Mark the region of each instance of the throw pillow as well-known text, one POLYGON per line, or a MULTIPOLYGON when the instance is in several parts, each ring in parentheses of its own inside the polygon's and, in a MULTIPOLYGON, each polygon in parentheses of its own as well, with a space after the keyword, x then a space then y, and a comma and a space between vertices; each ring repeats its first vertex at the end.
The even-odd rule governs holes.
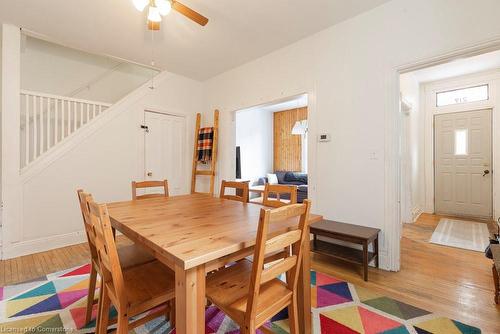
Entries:
POLYGON ((268 183, 271 184, 278 184, 278 179, 276 174, 272 174, 268 173, 267 175, 268 183))

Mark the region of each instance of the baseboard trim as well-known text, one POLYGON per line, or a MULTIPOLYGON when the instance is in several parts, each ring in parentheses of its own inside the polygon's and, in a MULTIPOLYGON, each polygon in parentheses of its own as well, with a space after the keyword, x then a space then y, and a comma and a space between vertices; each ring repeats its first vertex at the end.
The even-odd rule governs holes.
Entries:
POLYGON ((416 207, 412 210, 412 222, 416 222, 423 212, 424 211, 420 208, 416 207))
POLYGON ((84 230, 80 231, 37 239, 18 242, 10 245, 4 245, 3 252, 3 260, 9 259, 21 256, 29 255, 54 249, 82 243, 86 241, 86 236, 84 230))

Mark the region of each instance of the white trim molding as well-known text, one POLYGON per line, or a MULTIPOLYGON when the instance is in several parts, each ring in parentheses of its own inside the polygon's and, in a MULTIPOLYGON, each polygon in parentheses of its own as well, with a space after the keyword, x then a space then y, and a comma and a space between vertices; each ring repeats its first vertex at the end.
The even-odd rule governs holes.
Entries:
POLYGON ((41 252, 77 244, 87 242, 85 230, 64 234, 51 236, 43 238, 12 243, 8 248, 6 248, 3 254, 3 259, 8 259, 17 257, 41 252))
MULTIPOLYGON (((425 156, 424 160, 425 168, 425 212, 434 213, 435 210, 434 205, 435 201, 434 194, 434 116, 441 114, 462 112, 486 109, 492 109, 492 120, 493 138, 492 142, 493 162, 492 160, 493 168, 500 165, 500 155, 495 153, 498 148, 494 145, 500 141, 500 117, 496 114, 499 108, 500 84, 500 69, 486 71, 427 83, 422 85, 422 92, 424 96, 425 102, 423 109, 425 114, 425 156), (436 93, 438 92, 481 85, 486 83, 489 87, 489 100, 467 103, 456 104, 440 107, 436 107, 436 93)), ((496 173, 492 173, 493 181, 493 218, 497 219, 500 212, 500 198, 498 194, 500 190, 500 179, 496 173)))
POLYGON ((395 67, 391 69, 392 75, 386 81, 387 92, 386 101, 385 125, 386 129, 385 134, 385 217, 383 238, 381 239, 382 249, 385 249, 385 245, 392 245, 387 250, 387 260, 381 261, 382 268, 398 272, 400 268, 400 244, 402 228, 400 213, 400 202, 401 196, 400 192, 401 176, 399 150, 399 143, 402 132, 400 121, 400 92, 399 77, 401 74, 444 63, 460 58, 468 57, 500 49, 500 38, 495 38, 471 45, 439 54, 435 56, 422 59, 395 67))

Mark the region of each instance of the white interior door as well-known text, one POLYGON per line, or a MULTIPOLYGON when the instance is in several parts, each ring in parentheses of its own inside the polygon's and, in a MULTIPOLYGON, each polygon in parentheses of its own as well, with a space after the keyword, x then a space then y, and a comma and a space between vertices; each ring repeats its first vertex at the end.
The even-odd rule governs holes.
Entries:
POLYGON ((435 115, 435 213, 442 214, 488 218, 492 217, 492 133, 491 110, 474 111, 435 115))
POLYGON ((185 174, 186 170, 185 162, 186 152, 185 133, 186 135, 186 126, 184 117, 170 115, 154 112, 145 111, 145 125, 149 128, 145 133, 145 180, 160 180, 167 179, 169 183, 169 191, 170 195, 178 195, 186 192, 187 190, 185 174))

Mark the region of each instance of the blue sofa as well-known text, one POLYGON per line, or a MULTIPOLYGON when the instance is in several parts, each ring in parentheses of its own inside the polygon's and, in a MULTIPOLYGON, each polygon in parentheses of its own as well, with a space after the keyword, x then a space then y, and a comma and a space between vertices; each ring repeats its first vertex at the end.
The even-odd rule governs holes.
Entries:
MULTIPOLYGON (((277 171, 275 173, 277 177, 279 184, 290 185, 297 185, 297 199, 298 203, 302 203, 306 199, 308 198, 308 179, 307 174, 303 173, 284 171, 277 171)), ((258 185, 265 185, 268 181, 267 177, 263 177, 258 180, 258 185)), ((285 194, 282 199, 289 199, 285 194)))

